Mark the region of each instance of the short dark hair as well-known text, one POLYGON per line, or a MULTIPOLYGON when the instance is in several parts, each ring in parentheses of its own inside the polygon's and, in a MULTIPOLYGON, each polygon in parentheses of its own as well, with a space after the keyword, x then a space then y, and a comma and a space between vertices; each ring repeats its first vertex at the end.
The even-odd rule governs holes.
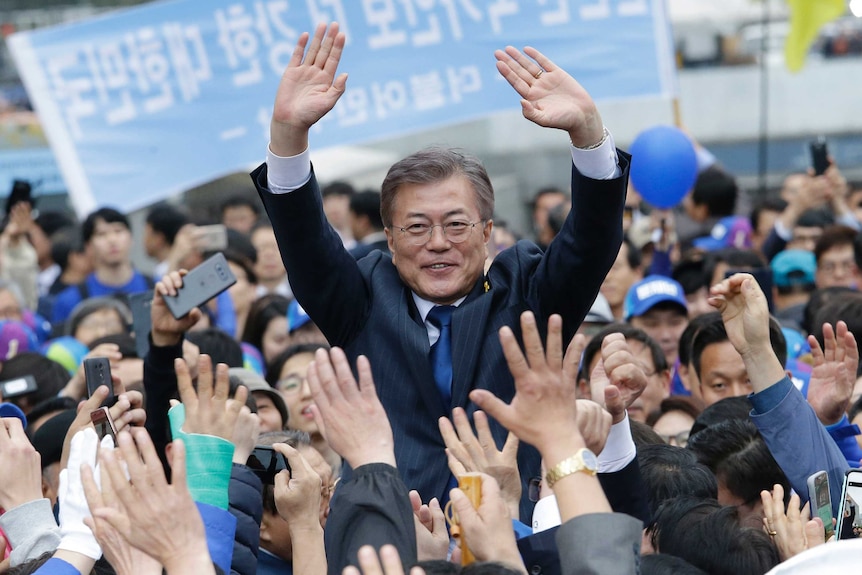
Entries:
POLYGON ((106 343, 113 344, 118 346, 118 350, 123 359, 130 359, 139 358, 134 336, 128 333, 122 333, 103 336, 92 341, 88 346, 91 351, 99 345, 106 343))
POLYGON ((659 409, 648 415, 646 422, 649 425, 654 425, 664 414, 675 411, 680 411, 690 416, 696 420, 702 411, 702 406, 690 396, 673 395, 662 400, 659 409))
POLYGON ((341 181, 334 181, 322 187, 321 192, 322 197, 337 196, 344 196, 351 197, 355 192, 355 188, 349 183, 341 181))
MULTIPOLYGON (((849 331, 854 335, 858 347, 862 342, 862 293, 854 292, 844 294, 842 297, 833 299, 820 308, 815 318, 811 333, 815 337, 823 350, 824 344, 822 329, 823 323, 828 323, 834 326, 839 320, 845 321, 849 331)), ((857 371, 857 378, 862 372, 862 361, 857 371)))
POLYGON ((350 211, 360 217, 364 216, 368 218, 370 223, 375 229, 382 230, 384 227, 380 209, 381 203, 381 194, 373 190, 365 190, 354 194, 350 198, 350 203, 349 207, 350 211))
POLYGON ((620 323, 612 323, 595 334, 585 348, 578 379, 590 380, 589 367, 596 355, 600 350, 605 337, 614 333, 621 333, 626 340, 632 339, 640 342, 649 348, 656 372, 661 372, 668 369, 667 359, 658 343, 645 332, 628 324, 620 323))
POLYGON ((643 482, 646 489, 651 516, 655 515, 661 505, 666 501, 683 495, 704 498, 716 499, 718 491, 716 478, 706 466, 698 462, 696 455, 692 452, 683 448, 662 443, 662 444, 640 446, 637 451, 637 457, 643 482))
MULTIPOLYGON (((276 443, 284 443, 295 449, 302 445, 311 446, 310 436, 305 432, 297 430, 284 430, 261 433, 255 445, 270 446, 276 443)), ((264 485, 262 493, 263 509, 274 515, 279 514, 275 503, 274 490, 274 485, 264 485)))
POLYGON ((732 269, 755 269, 767 266, 767 263, 761 254, 753 250, 748 249, 730 248, 724 248, 724 249, 712 251, 707 254, 704 261, 704 267, 705 279, 707 283, 712 282, 715 270, 719 263, 726 263, 732 269))
MULTIPOLYGON (((28 431, 33 423, 44 416, 50 413, 77 409, 78 401, 73 398, 65 396, 54 396, 49 397, 34 405, 28 413, 26 417, 28 425, 28 431)), ((32 433, 27 434, 32 440, 32 433)))
POLYGON ((626 257, 628 266, 632 269, 639 269, 642 265, 642 256, 641 252, 630 239, 627 234, 624 234, 621 246, 626 245, 627 249, 626 257))
POLYGON ((656 550, 680 557, 697 567, 711 573, 733 573, 737 575, 760 575, 770 570, 780 562, 777 549, 763 530, 741 526, 740 516, 736 507, 720 505, 717 501, 690 497, 679 497, 667 501, 659 510, 653 523, 648 530, 656 550))
POLYGON ((706 275, 705 264, 705 259, 703 253, 697 250, 689 250, 682 255, 682 259, 673 266, 671 277, 681 285, 685 294, 688 295, 692 294, 704 287, 708 287, 709 280, 706 275))
POLYGON ((736 201, 739 190, 736 180, 733 176, 718 166, 712 166, 699 173, 692 190, 691 199, 695 205, 706 205, 709 216, 714 217, 733 216, 735 209, 736 201))
POLYGON ((82 322, 89 316, 101 310, 112 310, 116 312, 127 332, 132 321, 132 314, 128 305, 118 297, 108 295, 108 296, 91 297, 80 302, 73 308, 66 323, 66 334, 73 336, 82 322))
POLYGON ((555 186, 547 186, 538 189, 533 195, 533 197, 530 203, 531 208, 534 209, 538 203, 540 198, 547 195, 558 195, 562 196, 567 199, 569 199, 569 194, 565 191, 555 186))
MULTIPOLYGON (((228 249, 221 251, 225 258, 229 263, 233 263, 241 268, 245 273, 249 283, 253 284, 257 284, 257 277, 254 268, 254 261, 250 260, 243 252, 229 247, 228 249)), ((212 254, 205 254, 205 257, 210 257, 212 254)))
POLYGON ((831 212, 825 210, 820 208, 813 208, 803 212, 798 218, 794 227, 825 228, 834 224, 835 220, 831 212))
POLYGON ((787 208, 788 202, 780 197, 776 196, 771 196, 763 199, 755 205, 750 214, 750 221, 752 229, 756 232, 757 230, 760 217, 764 212, 776 212, 781 213, 787 208))
MULTIPOLYGON (((707 346, 729 340, 724 324, 719 314, 717 318, 713 316, 711 321, 705 324, 694 336, 691 349, 691 362, 694 366, 696 374, 701 378, 701 360, 702 354, 707 346)), ((786 341, 779 323, 771 315, 769 321, 769 335, 772 348, 782 366, 786 365, 787 355, 786 341)))
POLYGON ((673 555, 661 553, 654 553, 641 556, 640 561, 640 575, 708 575, 705 571, 692 565, 683 559, 673 555))
POLYGON ((285 363, 294 356, 303 353, 310 353, 314 354, 318 349, 329 349, 328 345, 321 343, 302 343, 289 346, 267 366, 266 375, 266 381, 274 388, 276 388, 283 368, 285 363))
POLYGON ((737 419, 745 421, 750 420, 750 413, 752 408, 748 398, 744 396, 737 396, 724 398, 706 407, 695 419, 695 421, 690 431, 690 437, 704 430, 715 426, 725 421, 733 419, 737 419))
POLYGON ((644 446, 651 445, 667 445, 665 441, 648 425, 642 422, 634 420, 629 421, 632 438, 637 450, 641 450, 644 446))
POLYGON ((23 352, 3 362, 1 380, 15 379, 29 375, 34 377, 37 387, 36 391, 24 396, 32 406, 50 398, 56 397, 69 381, 69 372, 61 364, 38 353, 32 352, 23 352))
POLYGON ((249 197, 241 195, 233 195, 224 200, 220 205, 219 211, 223 215, 227 209, 241 207, 247 207, 252 210, 254 214, 260 214, 260 208, 258 203, 249 197))
POLYGON ((109 224, 120 223, 130 231, 131 229, 128 219, 124 214, 113 208, 107 207, 102 207, 91 213, 87 217, 84 221, 81 228, 82 235, 82 239, 85 244, 89 243, 95 231, 97 220, 101 220, 109 224))
POLYGON ((214 366, 218 363, 224 363, 231 367, 243 367, 244 362, 242 349, 240 344, 223 331, 217 328, 208 328, 203 330, 190 331, 186 333, 186 339, 200 348, 200 353, 209 355, 214 366))
POLYGON ((73 218, 66 213, 61 211, 51 210, 40 211, 38 216, 33 220, 36 224, 43 232, 47 236, 51 236, 63 229, 75 226, 76 222, 73 218))
POLYGON ((51 259, 60 267, 61 271, 65 271, 68 267, 70 254, 80 254, 84 253, 85 249, 80 228, 76 227, 69 227, 60 229, 51 235, 51 259))
POLYGON ((162 203, 151 208, 146 217, 145 221, 153 231, 162 234, 168 244, 173 244, 176 236, 180 229, 189 222, 189 218, 184 211, 176 207, 166 203, 162 203))
POLYGON ((772 489, 775 484, 781 484, 785 490, 785 504, 789 499, 791 490, 789 481, 774 458, 754 423, 749 420, 729 419, 702 430, 690 437, 687 448, 695 454, 698 461, 710 469, 717 479, 724 483, 730 493, 749 505, 759 501, 761 491, 772 489))
POLYGON ((431 147, 419 151, 395 163, 389 170, 382 184, 381 197, 381 215, 385 227, 392 227, 392 215, 399 187, 408 184, 428 184, 442 181, 456 175, 461 175, 469 182, 475 194, 480 218, 487 221, 493 219, 494 205, 494 193, 492 184, 485 168, 477 158, 455 149, 431 147))
POLYGON ((678 358, 681 365, 688 366, 691 362, 692 344, 695 336, 700 329, 704 326, 713 323, 721 318, 720 312, 711 312, 691 319, 680 337, 678 347, 678 358))
POLYGON ((854 247, 854 241, 857 235, 856 230, 847 226, 839 225, 825 227, 822 234, 815 244, 814 253, 818 265, 821 257, 825 252, 834 248, 846 246, 854 247))
POLYGON ((842 300, 847 296, 860 293, 852 288, 841 286, 832 286, 830 287, 816 289, 811 295, 803 311, 803 318, 800 326, 805 332, 816 336, 817 332, 822 328, 822 323, 817 324, 817 317, 822 309, 829 303, 836 300, 842 300))

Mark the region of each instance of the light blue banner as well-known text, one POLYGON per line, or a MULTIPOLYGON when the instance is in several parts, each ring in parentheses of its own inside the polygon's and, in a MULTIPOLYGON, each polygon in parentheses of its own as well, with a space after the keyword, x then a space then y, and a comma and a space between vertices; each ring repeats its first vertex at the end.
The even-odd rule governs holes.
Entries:
POLYGON ((335 110, 316 127, 311 140, 315 148, 352 144, 471 119, 497 111, 519 109, 518 98, 496 71, 493 51, 506 45, 535 46, 572 74, 598 99, 670 95, 674 90, 674 70, 663 0, 207 0, 177 0, 144 5, 82 23, 14 35, 9 39, 13 56, 45 129, 78 212, 83 215, 99 205, 113 205, 129 211, 262 160, 268 138, 269 117, 277 84, 300 33, 320 22, 337 20, 349 38, 339 71, 349 72, 348 88, 335 110))

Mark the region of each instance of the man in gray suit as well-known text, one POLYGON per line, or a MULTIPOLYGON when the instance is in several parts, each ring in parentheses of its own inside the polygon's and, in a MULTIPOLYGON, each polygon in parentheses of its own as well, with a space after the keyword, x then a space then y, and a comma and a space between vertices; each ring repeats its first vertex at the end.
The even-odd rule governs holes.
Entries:
MULTIPOLYGON (((418 152, 393 165, 382 185, 381 210, 391 256, 376 252, 356 262, 326 220, 308 152, 309 128, 330 111, 346 88, 346 74, 335 75, 345 40, 336 23, 301 36, 276 94, 267 162, 251 174, 271 220, 296 297, 332 345, 342 346, 352 361, 361 354, 369 358, 380 397, 394 428, 398 467, 406 484, 427 499, 444 496, 451 478, 436 421, 458 405, 473 413, 467 394, 474 389, 488 389, 507 401, 515 394, 512 378, 505 364, 496 331, 505 324, 518 329, 519 313, 531 309, 542 327, 553 312, 563 316, 563 335, 570 340, 590 307, 622 241, 621 224, 629 157, 616 149, 589 94, 573 78, 538 51, 526 47, 525 54, 512 47, 496 51, 497 69, 520 96, 524 117, 541 126, 565 131, 571 140, 573 209, 557 239, 544 251, 525 241, 499 254, 485 275, 484 264, 493 225, 493 190, 487 173, 476 159, 453 150, 432 149, 418 152)), ((539 453, 525 444, 518 453, 522 478, 539 474, 539 453)), ((492 421, 494 439, 502 446, 507 431, 492 421)), ((521 517, 529 518, 532 505, 524 496, 521 517)))

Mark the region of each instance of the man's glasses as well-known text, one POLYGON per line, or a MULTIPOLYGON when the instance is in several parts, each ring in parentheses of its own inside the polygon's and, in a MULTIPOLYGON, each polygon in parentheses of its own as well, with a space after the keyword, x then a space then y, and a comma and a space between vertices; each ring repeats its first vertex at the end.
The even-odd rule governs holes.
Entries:
POLYGON ((665 443, 675 446, 682 447, 686 447, 689 437, 689 431, 684 431, 674 435, 668 435, 658 434, 665 443))
POLYGON ((532 477, 528 482, 528 497, 531 502, 539 502, 540 494, 542 479, 541 477, 532 477))
POLYGON ((424 245, 431 239, 434 228, 440 227, 445 237, 449 242, 456 243, 463 243, 470 235, 472 230, 476 225, 485 222, 481 220, 477 222, 455 221, 432 225, 421 223, 412 224, 406 227, 396 227, 411 245, 424 245))

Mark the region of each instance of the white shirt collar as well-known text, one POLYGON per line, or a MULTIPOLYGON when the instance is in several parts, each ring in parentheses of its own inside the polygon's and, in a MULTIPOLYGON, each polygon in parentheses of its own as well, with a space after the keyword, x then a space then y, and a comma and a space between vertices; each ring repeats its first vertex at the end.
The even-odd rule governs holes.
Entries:
MULTIPOLYGON (((432 308, 439 305, 422 298, 415 293, 411 291, 414 302, 419 312, 423 322, 425 322, 428 314, 432 308)), ((452 304, 456 307, 460 306, 465 300, 467 296, 464 296, 457 300, 452 304)))

